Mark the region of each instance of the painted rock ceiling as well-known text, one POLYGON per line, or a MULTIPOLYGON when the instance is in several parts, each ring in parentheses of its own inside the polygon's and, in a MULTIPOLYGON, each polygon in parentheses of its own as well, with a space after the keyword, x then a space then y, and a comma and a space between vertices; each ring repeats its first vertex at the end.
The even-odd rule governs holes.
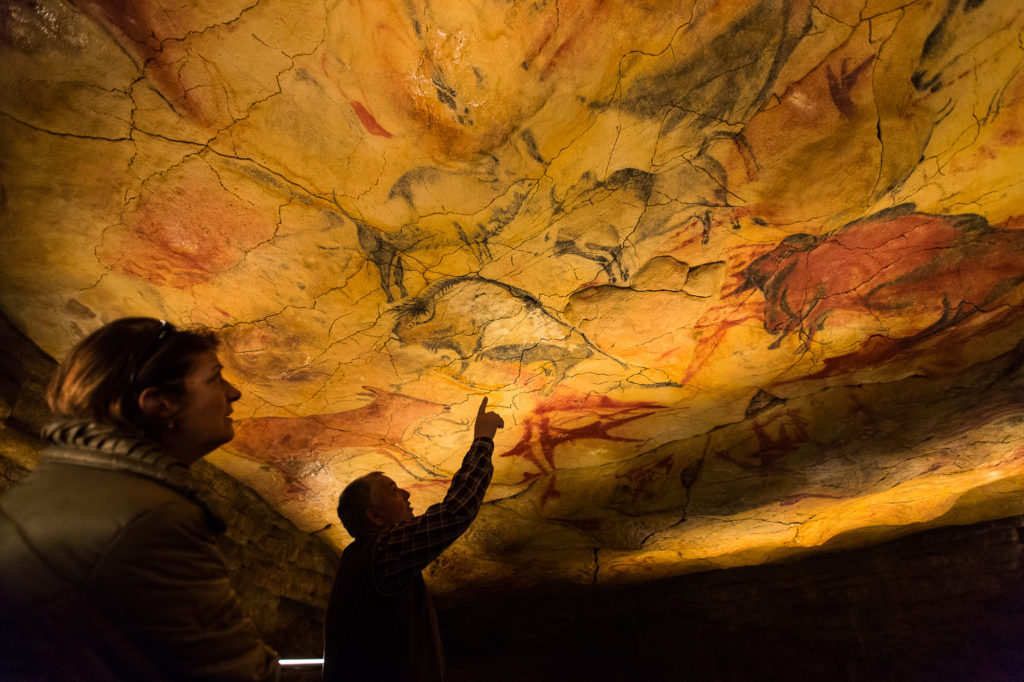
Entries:
POLYGON ((440 499, 469 442, 476 405, 485 394, 505 417, 489 497, 474 527, 430 571, 436 589, 641 579, 771 560, 811 549, 869 542, 918 528, 1024 512, 1021 344, 1024 335, 1024 4, 999 0, 501 1, 161 0, 0 1, 0 278, 2 312, 55 357, 105 320, 140 313, 219 329, 228 373, 242 389, 236 439, 210 460, 257 490, 302 529, 347 543, 333 513, 337 494, 353 476, 380 468, 411 490, 417 511, 440 499))

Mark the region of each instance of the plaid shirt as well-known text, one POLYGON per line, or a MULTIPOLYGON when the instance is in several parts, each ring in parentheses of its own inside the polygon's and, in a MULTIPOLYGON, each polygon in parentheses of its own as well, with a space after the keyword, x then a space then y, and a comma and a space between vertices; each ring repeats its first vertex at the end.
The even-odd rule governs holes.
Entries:
POLYGON ((467 529, 477 515, 493 472, 491 457, 494 447, 491 438, 481 437, 475 440, 455 476, 443 501, 428 508, 425 513, 411 520, 381 531, 377 537, 374 552, 373 574, 377 589, 384 595, 394 595, 406 588, 411 580, 467 529))

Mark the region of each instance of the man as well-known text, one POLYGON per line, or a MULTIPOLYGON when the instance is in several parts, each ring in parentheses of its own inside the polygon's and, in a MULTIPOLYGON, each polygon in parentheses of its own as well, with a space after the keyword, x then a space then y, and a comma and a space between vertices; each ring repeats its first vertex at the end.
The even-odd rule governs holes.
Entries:
POLYGON ((492 474, 493 435, 505 424, 499 415, 486 411, 487 398, 483 399, 476 418, 473 443, 442 502, 431 506, 422 516, 414 517, 407 493, 379 471, 350 482, 340 496, 337 514, 354 541, 345 550, 326 610, 324 681, 441 682, 447 677, 434 607, 420 572, 468 528, 478 512, 492 474))

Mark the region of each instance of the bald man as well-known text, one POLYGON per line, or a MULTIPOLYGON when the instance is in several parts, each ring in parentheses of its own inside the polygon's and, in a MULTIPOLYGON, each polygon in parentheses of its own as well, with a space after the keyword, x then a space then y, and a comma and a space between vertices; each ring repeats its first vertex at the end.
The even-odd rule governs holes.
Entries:
POLYGON ((324 682, 414 681, 435 682, 446 680, 446 670, 434 606, 420 572, 467 529, 477 514, 492 475, 493 436, 504 424, 500 416, 487 410, 487 398, 482 399, 475 422, 473 442, 443 501, 428 508, 422 516, 414 516, 407 492, 382 473, 374 472, 352 481, 339 497, 338 516, 354 541, 345 549, 329 600, 325 620, 324 682))

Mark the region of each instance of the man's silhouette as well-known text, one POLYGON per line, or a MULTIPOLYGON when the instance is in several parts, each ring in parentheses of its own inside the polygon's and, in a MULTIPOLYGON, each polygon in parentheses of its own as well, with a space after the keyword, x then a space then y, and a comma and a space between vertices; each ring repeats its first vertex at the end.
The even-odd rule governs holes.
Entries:
POLYGON ((345 549, 330 597, 325 618, 325 682, 364 681, 441 682, 447 677, 435 610, 420 572, 469 527, 480 507, 494 468, 491 462, 494 432, 505 424, 499 415, 486 411, 487 401, 484 397, 477 414, 473 443, 442 502, 429 507, 423 515, 414 517, 407 492, 380 471, 365 475, 350 483, 340 495, 337 515, 355 541, 345 549))

